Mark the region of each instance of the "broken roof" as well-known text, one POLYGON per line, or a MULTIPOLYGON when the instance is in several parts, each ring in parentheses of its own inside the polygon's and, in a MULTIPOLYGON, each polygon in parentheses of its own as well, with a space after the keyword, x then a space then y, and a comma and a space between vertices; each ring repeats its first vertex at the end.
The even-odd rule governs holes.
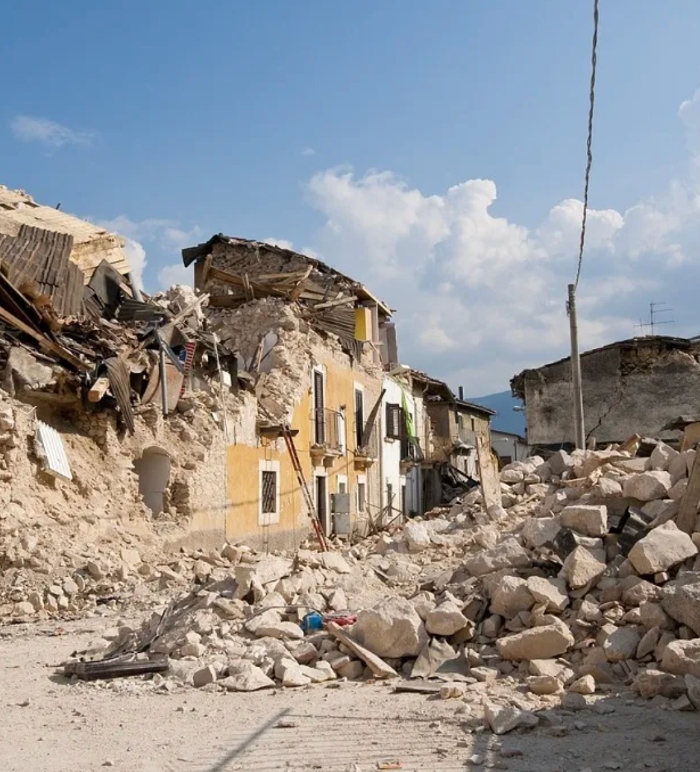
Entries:
POLYGON ((124 250, 124 239, 94 224, 54 208, 36 203, 31 196, 20 190, 12 190, 0 184, 0 235, 18 238, 23 225, 72 236, 73 243, 69 259, 82 270, 87 284, 98 265, 105 260, 122 275, 129 273, 131 268, 124 250))
MULTIPOLYGON (((581 359, 604 351, 618 348, 628 350, 651 344, 659 344, 667 349, 688 350, 697 348, 699 339, 657 335, 648 335, 614 342, 580 353, 581 359)), ((513 396, 524 400, 524 380, 528 373, 539 372, 548 368, 558 366, 570 361, 570 355, 558 360, 533 368, 527 368, 511 378, 511 389, 513 396)))
POLYGON ((432 395, 436 401, 448 402, 467 412, 476 412, 487 415, 497 415, 497 411, 487 407, 458 398, 450 388, 446 382, 434 378, 419 370, 409 369, 409 375, 413 380, 421 383, 425 383, 427 387, 426 394, 429 400, 432 395))
POLYGON ((221 233, 213 236, 206 242, 182 250, 183 263, 186 267, 210 255, 215 244, 221 244, 245 248, 257 252, 264 250, 275 254, 284 259, 301 259, 321 273, 333 276, 349 283, 359 299, 375 302, 380 310, 387 316, 391 316, 392 311, 387 304, 380 300, 361 283, 334 269, 317 259, 286 248, 264 242, 227 236, 221 233))

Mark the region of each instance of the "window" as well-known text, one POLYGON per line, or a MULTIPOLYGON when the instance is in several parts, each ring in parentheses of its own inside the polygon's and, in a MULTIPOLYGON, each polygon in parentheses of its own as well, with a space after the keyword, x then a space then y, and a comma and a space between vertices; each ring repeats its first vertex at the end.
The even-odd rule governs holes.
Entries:
POLYGON ((393 509, 394 501, 393 486, 391 483, 387 483, 386 487, 387 495, 387 506, 390 514, 393 509))
POLYGON ((262 500, 261 505, 263 514, 272 514, 276 512, 276 502, 277 474, 275 471, 262 471, 262 500))
POLYGON ((399 404, 391 403, 386 403, 386 426, 385 437, 392 439, 400 439, 402 435, 401 427, 402 423, 402 409, 399 404))
POLYGON ((357 487, 357 513, 364 513, 366 508, 366 479, 358 478, 357 487))
POLYGON ((475 420, 473 416, 471 419, 471 428, 472 432, 474 432, 476 427, 475 426, 475 420))
POLYGON ((325 431, 324 410, 325 406, 324 383, 324 372, 314 369, 313 374, 313 398, 314 420, 314 436, 315 444, 322 445, 325 443, 325 431))
POLYGON ((259 464, 259 510, 258 515, 259 525, 267 525, 279 523, 280 515, 280 501, 279 478, 280 474, 279 461, 261 460, 259 464))
POLYGON ((355 388, 355 436, 356 448, 363 448, 364 440, 363 436, 364 432, 364 394, 363 389, 355 388))
POLYGON ((343 475, 337 475, 337 494, 346 494, 348 491, 348 483, 347 476, 343 475))

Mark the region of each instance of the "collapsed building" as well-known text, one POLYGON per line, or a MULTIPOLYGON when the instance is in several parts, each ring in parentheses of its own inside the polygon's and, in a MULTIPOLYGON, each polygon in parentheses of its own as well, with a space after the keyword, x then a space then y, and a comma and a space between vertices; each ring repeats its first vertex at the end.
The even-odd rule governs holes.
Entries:
MULTIPOLYGON (((697 413, 697 396, 700 391, 700 344, 699 340, 659 336, 647 336, 613 343, 581 354, 583 398, 587 440, 601 445, 623 441, 636 432, 644 436, 667 439, 674 435, 665 426, 678 416, 697 413)), ((527 424, 527 437, 530 448, 549 450, 574 447, 575 441, 572 414, 570 357, 537 368, 525 370, 511 379, 512 394, 524 401, 527 424)))

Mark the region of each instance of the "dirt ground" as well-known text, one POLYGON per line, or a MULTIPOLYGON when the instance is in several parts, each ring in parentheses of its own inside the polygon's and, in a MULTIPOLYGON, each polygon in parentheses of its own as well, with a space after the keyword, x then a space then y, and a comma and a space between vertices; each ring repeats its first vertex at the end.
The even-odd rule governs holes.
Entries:
POLYGON ((54 675, 54 666, 98 637, 110 622, 97 619, 62 625, 8 626, 0 629, 0 698, 2 702, 0 769, 4 772, 86 772, 108 768, 130 772, 222 772, 230 770, 317 770, 363 772, 380 769, 385 762, 398 761, 402 770, 439 771, 492 768, 524 772, 597 772, 601 770, 652 770, 656 772, 696 772, 700 767, 700 714, 675 712, 664 705, 643 702, 630 694, 604 698, 594 709, 576 713, 554 710, 545 714, 538 729, 496 737, 481 726, 479 705, 423 695, 394 693, 390 684, 334 683, 293 690, 278 689, 248 694, 220 694, 177 688, 171 692, 138 680, 124 679, 107 684, 72 683, 54 675))

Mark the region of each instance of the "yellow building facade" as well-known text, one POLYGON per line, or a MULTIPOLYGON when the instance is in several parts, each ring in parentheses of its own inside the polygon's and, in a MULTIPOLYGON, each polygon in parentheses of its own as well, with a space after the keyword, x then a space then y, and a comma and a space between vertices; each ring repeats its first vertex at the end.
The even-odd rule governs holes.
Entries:
MULTIPOLYGON (((354 528, 361 528, 380 511, 379 454, 373 447, 361 447, 366 421, 381 392, 381 374, 359 364, 353 365, 349 357, 330 350, 317 352, 299 390, 301 396, 294 409, 290 425, 305 482, 326 535, 339 531, 332 512, 336 494, 348 494, 349 498, 349 514, 354 528)), ((284 440, 277 432, 259 432, 256 446, 233 444, 227 449, 227 487, 226 538, 269 549, 292 548, 311 532, 306 499, 284 440)))

